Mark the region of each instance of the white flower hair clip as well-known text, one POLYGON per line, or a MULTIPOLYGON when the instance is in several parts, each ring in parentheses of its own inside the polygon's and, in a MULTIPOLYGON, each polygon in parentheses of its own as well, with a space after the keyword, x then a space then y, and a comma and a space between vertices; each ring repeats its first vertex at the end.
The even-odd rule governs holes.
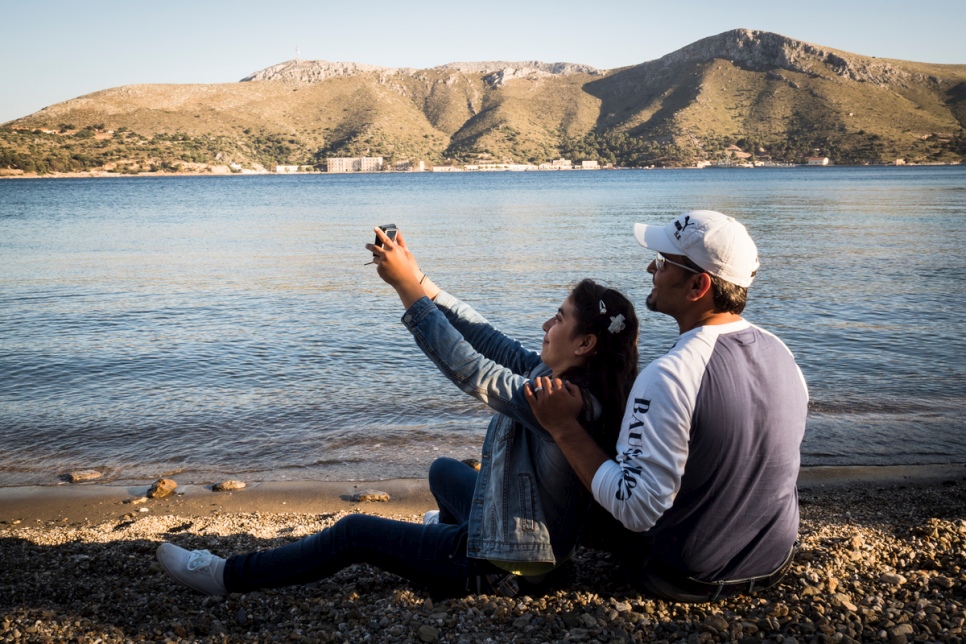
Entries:
POLYGON ((600 314, 606 314, 607 312, 606 306, 603 300, 599 300, 599 310, 600 314))
POLYGON ((625 329, 624 317, 621 313, 616 316, 611 317, 611 323, 608 328, 608 331, 613 334, 618 333, 625 329))

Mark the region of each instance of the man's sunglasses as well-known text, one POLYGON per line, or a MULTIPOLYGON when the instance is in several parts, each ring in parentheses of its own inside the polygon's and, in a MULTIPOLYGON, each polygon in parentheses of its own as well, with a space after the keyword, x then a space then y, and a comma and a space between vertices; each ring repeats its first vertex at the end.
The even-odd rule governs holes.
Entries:
POLYGON ((655 262, 656 270, 661 271, 665 268, 665 264, 670 264, 679 267, 696 274, 700 274, 706 271, 699 270, 680 263, 678 263, 668 259, 660 253, 656 253, 655 262))

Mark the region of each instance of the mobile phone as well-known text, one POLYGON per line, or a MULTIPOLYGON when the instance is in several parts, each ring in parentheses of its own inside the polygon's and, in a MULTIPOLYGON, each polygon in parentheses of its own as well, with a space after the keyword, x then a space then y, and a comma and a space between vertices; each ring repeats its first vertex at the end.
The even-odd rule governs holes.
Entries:
MULTIPOLYGON (((394 241, 398 231, 395 224, 387 224, 378 226, 390 239, 394 241)), ((381 248, 384 246, 382 241, 378 234, 375 237, 374 245, 381 248)), ((373 261, 365 264, 368 265, 375 263, 373 261)), ((372 256, 375 260, 375 255, 372 256)))
MULTIPOLYGON (((379 227, 382 231, 386 233, 390 240, 394 241, 398 232, 397 228, 395 224, 388 224, 384 225, 380 225, 379 227)), ((383 243, 378 235, 376 235, 374 245, 379 247, 383 247, 383 243)))

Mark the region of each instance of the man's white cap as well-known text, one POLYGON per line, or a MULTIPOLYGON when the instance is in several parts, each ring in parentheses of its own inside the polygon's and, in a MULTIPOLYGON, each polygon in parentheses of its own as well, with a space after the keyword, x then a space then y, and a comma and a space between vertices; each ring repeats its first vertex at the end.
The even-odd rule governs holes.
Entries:
POLYGON ((664 226, 635 223, 634 228, 635 239, 644 247, 663 253, 683 255, 710 274, 742 287, 747 287, 751 285, 759 265, 757 248, 744 226, 733 218, 718 212, 707 210, 695 210, 683 213, 670 223, 664 226))

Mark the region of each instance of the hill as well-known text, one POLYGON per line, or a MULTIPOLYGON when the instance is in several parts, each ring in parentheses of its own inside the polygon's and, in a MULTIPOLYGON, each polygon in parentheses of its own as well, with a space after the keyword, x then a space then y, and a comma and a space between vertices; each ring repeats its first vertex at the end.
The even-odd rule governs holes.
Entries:
POLYGON ((491 160, 540 163, 561 156, 625 165, 688 165, 725 159, 734 144, 752 157, 799 163, 811 155, 828 156, 836 163, 961 162, 966 156, 966 65, 942 65, 873 58, 798 41, 773 33, 739 29, 703 39, 654 61, 610 71, 572 63, 513 62, 453 63, 423 70, 299 60, 274 65, 234 83, 199 85, 135 85, 108 89, 60 103, 0 127, 0 167, 28 172, 103 169, 120 172, 262 168, 281 164, 322 166, 328 156, 384 156, 391 162, 418 160, 439 163, 491 160))

